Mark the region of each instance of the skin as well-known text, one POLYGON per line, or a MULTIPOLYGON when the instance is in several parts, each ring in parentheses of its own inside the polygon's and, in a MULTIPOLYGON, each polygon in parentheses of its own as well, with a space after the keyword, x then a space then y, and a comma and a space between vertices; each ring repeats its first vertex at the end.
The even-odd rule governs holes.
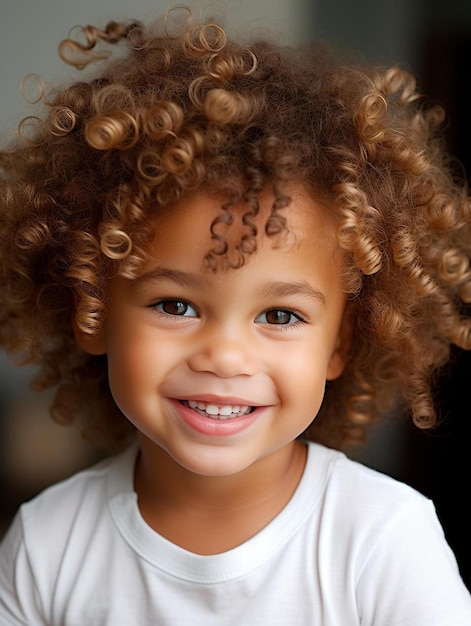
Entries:
MULTIPOLYGON (((90 354, 108 354, 110 388, 119 407, 137 429, 141 451, 136 468, 135 483, 141 514, 150 526, 178 545, 204 555, 228 550, 251 537, 273 519, 290 499, 301 477, 306 460, 306 446, 296 439, 318 414, 327 381, 340 376, 347 360, 350 333, 341 278, 341 255, 325 208, 300 187, 294 188, 291 205, 284 211, 290 235, 277 242, 262 234, 271 201, 269 193, 263 197, 257 223, 258 231, 257 250, 241 269, 213 272, 203 269, 203 257, 212 246, 209 224, 220 211, 220 200, 204 195, 184 201, 156 221, 156 234, 149 251, 149 257, 136 280, 116 276, 110 283, 110 302, 102 332, 90 338, 76 331, 77 343, 90 354), (243 415, 223 419, 206 416, 188 404, 199 402, 211 412, 216 407, 226 412, 239 410, 243 415)), ((240 218, 247 207, 240 206, 234 223, 226 233, 234 246, 243 228, 240 218)))

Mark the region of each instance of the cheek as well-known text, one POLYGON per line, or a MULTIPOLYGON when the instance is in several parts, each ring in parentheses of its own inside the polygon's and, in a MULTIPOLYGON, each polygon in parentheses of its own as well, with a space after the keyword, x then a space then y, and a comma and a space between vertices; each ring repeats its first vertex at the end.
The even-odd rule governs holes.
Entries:
POLYGON ((322 348, 316 348, 314 341, 311 349, 305 349, 290 357, 285 353, 279 355, 278 386, 284 397, 291 404, 297 406, 300 410, 307 411, 312 416, 314 410, 318 409, 322 401, 325 388, 327 365, 326 350, 322 348))
POLYGON ((111 315, 105 330, 105 337, 110 380, 112 380, 117 384, 121 383, 125 385, 129 383, 138 381, 148 370, 152 370, 151 361, 154 350, 154 343, 148 333, 141 331, 145 327, 139 318, 136 319, 129 315, 124 314, 120 315, 111 315))
POLYGON ((108 367, 109 385, 113 396, 116 402, 125 415, 129 415, 137 410, 151 407, 151 403, 155 403, 158 392, 162 384, 181 358, 181 352, 177 342, 168 340, 142 325, 136 323, 120 327, 120 332, 117 336, 114 328, 110 328, 107 339, 108 367))
POLYGON ((110 389, 115 400, 122 411, 126 414, 135 404, 140 402, 145 396, 145 391, 154 388, 158 374, 156 364, 152 357, 151 346, 133 341, 133 337, 129 337, 108 351, 108 373, 110 389))

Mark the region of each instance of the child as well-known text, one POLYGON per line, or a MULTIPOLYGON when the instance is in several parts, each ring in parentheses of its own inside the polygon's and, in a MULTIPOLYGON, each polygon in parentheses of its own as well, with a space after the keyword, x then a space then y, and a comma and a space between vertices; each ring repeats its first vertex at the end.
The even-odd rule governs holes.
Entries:
POLYGON ((87 26, 82 43, 66 40, 59 46, 63 58, 80 69, 93 61, 101 63, 97 75, 43 96, 46 116, 23 122, 17 143, 1 152, 1 342, 13 356, 39 365, 36 388, 58 387, 51 413, 62 422, 85 416, 88 436, 106 438, 117 453, 23 505, 2 543, 0 554, 0 623, 34 625, 323 625, 471 625, 471 600, 430 501, 412 489, 348 459, 342 451, 361 441, 365 429, 399 399, 419 428, 432 428, 440 417, 433 402, 433 378, 449 357, 450 344, 470 349, 470 322, 463 309, 471 300, 470 201, 443 148, 440 109, 427 107, 409 75, 397 69, 379 71, 348 64, 317 43, 295 51, 264 41, 241 44, 228 40, 220 24, 196 22, 190 11, 179 10, 151 28, 111 23, 104 31, 87 26), (112 45, 126 47, 117 60, 104 60, 112 45))

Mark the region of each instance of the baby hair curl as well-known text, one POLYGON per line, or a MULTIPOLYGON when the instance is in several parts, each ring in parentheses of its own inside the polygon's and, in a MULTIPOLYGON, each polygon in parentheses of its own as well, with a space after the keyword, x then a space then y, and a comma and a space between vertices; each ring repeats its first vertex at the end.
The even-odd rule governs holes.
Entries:
POLYGON ((289 210, 291 184, 300 182, 315 198, 320 198, 335 221, 339 245, 345 256, 345 286, 351 311, 352 343, 348 365, 340 379, 328 383, 324 407, 306 435, 340 449, 362 440, 364 428, 399 397, 419 428, 432 428, 438 421, 432 390, 437 371, 449 360, 451 343, 464 349, 471 349, 471 323, 465 307, 471 302, 470 239, 470 205, 466 185, 444 149, 442 109, 430 105, 418 94, 413 76, 397 68, 384 70, 348 63, 319 42, 291 49, 266 41, 239 44, 229 39, 219 23, 198 23, 190 11, 182 8, 180 22, 173 11, 151 26, 111 23, 103 30, 87 25, 80 41, 67 39, 58 46, 62 59, 79 69, 99 63, 96 75, 42 96, 47 115, 22 121, 18 139, 0 152, 0 281, 1 287, 0 342, 19 362, 39 365, 33 384, 38 389, 58 387, 51 413, 58 421, 67 422, 86 415, 88 427, 114 445, 120 445, 131 428, 114 404, 108 387, 106 356, 85 355, 75 344, 72 319, 81 331, 92 335, 101 329, 107 306, 107 281, 118 274, 134 278, 146 257, 146 249, 154 234, 154 217, 201 190, 221 199, 221 214, 210 227, 214 245, 204 260, 209 271, 230 271, 241 266, 256 249, 256 223, 260 194, 270 189, 274 199, 264 235, 275 239, 286 230, 285 215, 289 210), (230 225, 235 205, 246 205, 245 232, 235 249, 230 249, 220 227, 230 225), (114 61, 107 58, 112 47, 124 48, 114 61))

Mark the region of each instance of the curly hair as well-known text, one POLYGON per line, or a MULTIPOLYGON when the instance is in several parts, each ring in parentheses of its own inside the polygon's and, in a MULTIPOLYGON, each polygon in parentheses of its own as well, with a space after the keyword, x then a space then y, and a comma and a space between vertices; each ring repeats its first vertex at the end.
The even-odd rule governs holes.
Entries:
POLYGON ((229 271, 241 266, 256 249, 257 232, 252 219, 258 212, 260 194, 269 188, 274 199, 264 236, 274 237, 286 229, 290 183, 300 183, 315 197, 322 198, 335 220, 338 242, 345 255, 345 288, 354 309, 351 354, 341 378, 328 384, 322 409, 306 436, 341 449, 362 439, 365 428, 399 398, 417 426, 431 429, 438 420, 433 394, 435 376, 449 359, 451 344, 471 349, 471 324, 466 307, 471 300, 470 242, 470 203, 464 178, 446 152, 443 134, 444 112, 417 93, 414 77, 398 68, 381 69, 348 62, 322 42, 288 48, 267 40, 238 43, 229 39, 220 23, 196 21, 188 9, 179 23, 173 12, 151 26, 110 22, 104 30, 90 26, 83 28, 81 41, 65 39, 58 48, 63 60, 79 69, 98 63, 94 76, 42 94, 45 115, 22 120, 17 139, 0 152, 0 281, 1 287, 0 342, 19 362, 39 365, 33 384, 36 388, 58 387, 51 411, 56 420, 66 422, 85 415, 89 427, 115 445, 123 441, 131 427, 115 405, 107 385, 107 357, 84 354, 75 344, 72 319, 85 334, 100 331, 107 308, 107 281, 118 274, 134 278, 146 257, 156 215, 201 190, 222 197, 221 214, 210 227, 214 244, 204 260, 211 271, 229 271), (217 228, 219 221, 229 224, 234 206, 246 202, 245 230, 234 257, 217 228), (109 59, 110 47, 121 50, 115 59, 109 59))

